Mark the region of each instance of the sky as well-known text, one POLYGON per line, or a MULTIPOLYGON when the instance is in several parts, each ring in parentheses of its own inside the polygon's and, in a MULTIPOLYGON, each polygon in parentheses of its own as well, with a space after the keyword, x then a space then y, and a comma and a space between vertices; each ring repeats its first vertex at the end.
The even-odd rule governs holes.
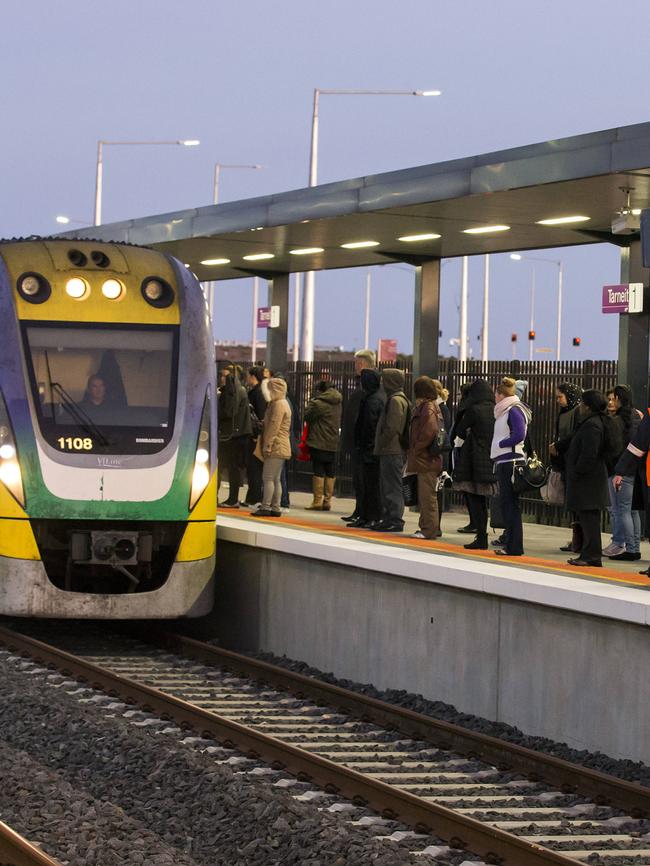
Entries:
MULTIPOLYGON (((29 0, 5 5, 0 36, 4 133, 0 139, 0 237, 56 233, 56 216, 63 213, 85 225, 92 222, 97 140, 201 139, 200 147, 112 147, 105 150, 103 222, 109 222, 211 203, 214 162, 264 164, 263 170, 222 170, 220 201, 264 195, 307 186, 313 88, 441 89, 441 98, 323 97, 321 104, 319 178, 322 183, 456 158, 649 120, 650 65, 647 55, 650 9, 649 0, 629 0, 620 7, 609 0, 374 0, 241 0, 237 4, 218 0, 29 0)), ((563 358, 616 358, 618 317, 600 313, 600 287, 619 282, 618 250, 608 245, 546 250, 535 255, 564 262, 563 358)), ((492 257, 490 358, 511 358, 511 332, 519 333, 518 357, 527 357, 533 263, 492 257)), ((359 349, 363 343, 366 269, 317 274, 315 344, 359 349)), ((400 352, 412 350, 413 276, 409 267, 392 265, 372 269, 371 345, 380 337, 397 339, 400 352)), ((218 340, 251 340, 251 279, 218 283, 214 332, 218 340)), ((536 265, 536 350, 554 346, 558 268, 539 261, 536 265)), ((458 336, 460 261, 452 260, 442 268, 440 352, 453 353, 448 341, 458 336)), ((470 260, 470 346, 480 355, 482 258, 470 260)))

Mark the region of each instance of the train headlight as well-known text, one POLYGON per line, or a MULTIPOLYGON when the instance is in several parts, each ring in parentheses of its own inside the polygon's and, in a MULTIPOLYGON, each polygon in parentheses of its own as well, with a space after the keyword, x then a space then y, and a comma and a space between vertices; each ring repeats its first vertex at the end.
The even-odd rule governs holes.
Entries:
POLYGON ((107 279, 102 286, 102 293, 107 299, 116 300, 120 298, 123 292, 123 287, 121 281, 114 279, 107 279))
POLYGON ((65 290, 68 295, 73 298, 79 300, 83 299, 87 294, 89 290, 88 285, 84 279, 77 277, 75 277, 68 280, 65 287, 65 290))
POLYGON ((190 503, 190 510, 192 509, 208 485, 212 472, 210 457, 211 445, 211 424, 210 397, 208 392, 205 398, 196 449, 191 488, 190 503))
POLYGON ((22 274, 18 279, 16 284, 18 292, 23 299, 31 303, 38 304, 45 302, 50 296, 51 292, 51 288, 47 280, 40 274, 33 272, 28 272, 22 274))
POLYGON ((141 291, 144 298, 149 304, 155 307, 162 308, 170 306, 174 300, 174 291, 169 283, 159 277, 148 277, 141 283, 141 291))
POLYGON ((19 461, 17 453, 16 444, 4 398, 0 391, 0 480, 7 488, 20 505, 24 506, 25 500, 19 461))

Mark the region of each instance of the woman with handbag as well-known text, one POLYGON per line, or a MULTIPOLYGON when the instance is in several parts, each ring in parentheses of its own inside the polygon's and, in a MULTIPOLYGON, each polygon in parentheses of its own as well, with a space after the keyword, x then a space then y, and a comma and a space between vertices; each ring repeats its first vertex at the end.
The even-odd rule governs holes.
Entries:
MULTIPOLYGON (((564 505, 566 497, 565 461, 572 437, 580 421, 580 417, 578 409, 583 388, 573 383, 563 382, 556 387, 556 402, 559 410, 556 421, 555 437, 549 448, 551 467, 548 482, 549 486, 555 489, 556 501, 548 503, 564 505), (561 502, 557 501, 561 497, 561 502)), ((559 549, 564 552, 579 552, 582 546, 582 531, 576 516, 572 514, 572 539, 559 549)))
POLYGON ((444 430, 443 418, 437 402, 438 393, 433 380, 427 376, 421 376, 414 382, 414 395, 416 404, 412 413, 409 434, 409 447, 407 452, 406 475, 413 473, 417 475, 417 501, 420 509, 419 520, 419 529, 413 534, 414 538, 435 539, 439 530, 439 513, 437 497, 437 479, 443 468, 442 454, 432 455, 432 446, 437 440, 439 430, 444 430))
POLYGON ((505 556, 523 556, 523 530, 518 491, 515 485, 515 470, 526 459, 524 445, 532 414, 527 405, 523 404, 515 392, 515 380, 505 376, 496 388, 495 397, 496 403, 494 408, 495 424, 490 456, 494 461, 498 487, 498 498, 503 514, 505 526, 505 546, 496 549, 495 554, 505 556))

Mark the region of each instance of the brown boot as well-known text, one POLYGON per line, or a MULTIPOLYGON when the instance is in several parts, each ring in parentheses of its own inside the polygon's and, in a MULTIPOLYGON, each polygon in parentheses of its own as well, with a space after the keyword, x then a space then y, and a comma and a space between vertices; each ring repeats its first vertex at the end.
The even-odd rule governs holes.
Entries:
POLYGON ((307 506, 307 510, 323 510, 324 479, 323 477, 313 476, 312 481, 313 502, 307 506))
POLYGON ((324 480, 324 496, 322 506, 322 511, 331 511, 331 501, 334 492, 335 478, 326 477, 324 480))

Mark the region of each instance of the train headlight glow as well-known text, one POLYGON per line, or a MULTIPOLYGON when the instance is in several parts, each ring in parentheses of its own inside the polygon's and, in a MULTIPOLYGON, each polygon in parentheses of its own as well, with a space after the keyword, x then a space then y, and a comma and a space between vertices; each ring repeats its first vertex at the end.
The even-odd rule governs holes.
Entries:
POLYGON ((107 299, 114 300, 120 298, 124 290, 121 282, 115 279, 107 279, 102 286, 102 293, 107 299))
POLYGON ((22 507, 25 503, 25 500, 20 467, 15 440, 12 429, 4 398, 0 391, 0 482, 6 486, 9 491, 22 507))
POLYGON ((208 391, 205 398, 200 425, 192 477, 190 500, 190 511, 197 502, 209 484, 212 473, 212 468, 210 459, 211 449, 211 425, 210 396, 208 391))
POLYGON ((89 290, 88 285, 84 279, 77 277, 75 277, 68 280, 65 287, 66 293, 71 297, 79 300, 85 297, 89 290))

